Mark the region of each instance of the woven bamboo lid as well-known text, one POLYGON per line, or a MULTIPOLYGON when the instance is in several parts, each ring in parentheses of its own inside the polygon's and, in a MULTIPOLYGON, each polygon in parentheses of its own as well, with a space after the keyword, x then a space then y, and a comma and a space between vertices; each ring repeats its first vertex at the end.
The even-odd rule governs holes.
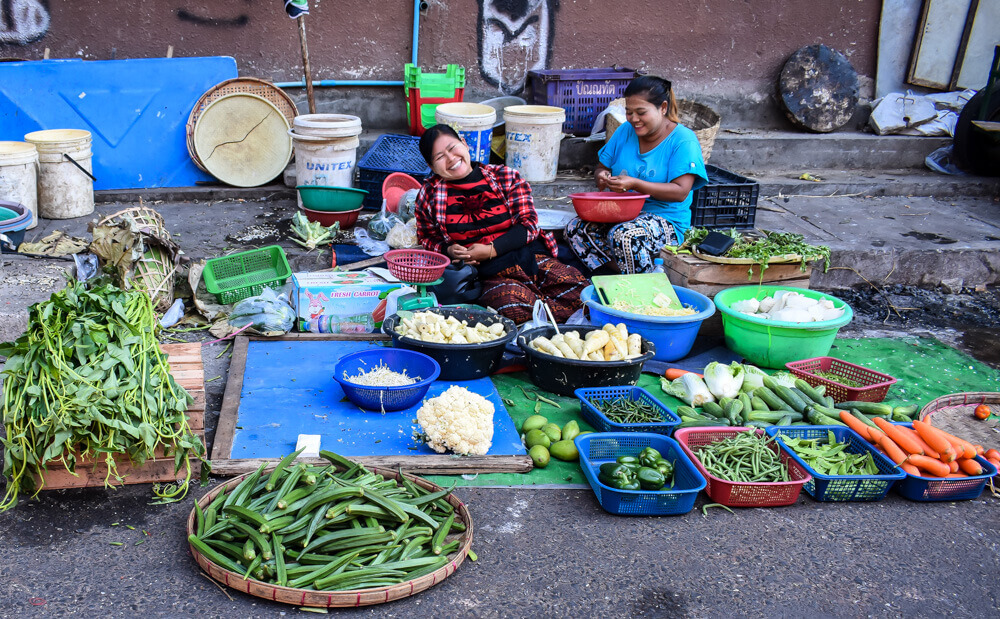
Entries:
POLYGON ((206 107, 196 122, 193 141, 198 158, 209 172, 222 181, 238 187, 253 187, 267 183, 282 173, 292 156, 292 143, 288 135, 289 121, 274 104, 259 96, 243 93, 235 93, 215 100, 206 107))

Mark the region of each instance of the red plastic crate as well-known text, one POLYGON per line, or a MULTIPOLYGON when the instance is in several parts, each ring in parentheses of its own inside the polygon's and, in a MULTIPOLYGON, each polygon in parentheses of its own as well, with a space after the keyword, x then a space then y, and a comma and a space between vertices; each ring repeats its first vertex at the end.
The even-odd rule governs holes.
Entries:
POLYGON ((697 450, 702 446, 728 439, 742 432, 755 431, 758 436, 764 435, 764 430, 744 427, 721 427, 700 427, 682 428, 675 431, 674 437, 707 481, 705 491, 714 502, 733 507, 773 507, 790 505, 796 502, 804 485, 812 479, 811 474, 793 458, 780 449, 776 441, 770 444, 770 448, 779 454, 781 461, 788 467, 790 482, 732 482, 709 474, 697 455, 697 450))
POLYGON ((819 357, 786 363, 786 367, 795 375, 801 378, 814 387, 821 385, 825 386, 827 395, 831 396, 837 403, 848 401, 880 402, 884 400, 891 385, 897 381, 894 377, 832 357, 819 357), (851 387, 811 373, 815 371, 829 372, 862 384, 863 387, 851 387))

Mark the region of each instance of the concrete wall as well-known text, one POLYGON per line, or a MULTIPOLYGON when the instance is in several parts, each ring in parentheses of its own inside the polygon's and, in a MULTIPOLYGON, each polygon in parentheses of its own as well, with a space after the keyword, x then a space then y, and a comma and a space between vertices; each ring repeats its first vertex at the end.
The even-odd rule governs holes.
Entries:
MULTIPOLYGON (((844 52, 862 77, 863 94, 872 91, 880 6, 879 0, 843 0, 839 2, 720 0, 425 0, 421 17, 419 60, 424 69, 439 70, 445 63, 459 63, 467 68, 467 101, 520 92, 528 69, 573 68, 619 65, 643 69, 672 79, 679 94, 711 104, 722 113, 726 126, 786 126, 774 103, 775 84, 783 62, 796 48, 820 42, 844 52)), ((128 2, 47 0, 0 0, 0 58, 40 59, 47 47, 52 58, 106 59, 163 56, 172 44, 175 56, 228 55, 236 57, 241 74, 281 81, 301 80, 301 62, 296 23, 286 17, 278 0, 140 0, 128 2)), ((331 0, 313 0, 307 23, 314 79, 402 79, 402 65, 410 59, 413 3, 406 0, 347 3, 331 0)), ((370 125, 403 125, 403 96, 397 89, 341 88, 321 91, 321 108, 325 111, 355 111, 370 125)))

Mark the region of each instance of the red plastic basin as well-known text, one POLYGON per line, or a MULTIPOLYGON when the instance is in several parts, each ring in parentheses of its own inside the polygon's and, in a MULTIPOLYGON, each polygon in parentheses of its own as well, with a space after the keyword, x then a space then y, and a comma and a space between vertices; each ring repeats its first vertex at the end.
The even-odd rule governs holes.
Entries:
POLYGON ((582 193, 570 194, 574 208, 581 219, 585 221, 599 223, 619 223, 632 220, 640 213, 648 195, 631 192, 622 193, 614 192, 584 192, 582 193))

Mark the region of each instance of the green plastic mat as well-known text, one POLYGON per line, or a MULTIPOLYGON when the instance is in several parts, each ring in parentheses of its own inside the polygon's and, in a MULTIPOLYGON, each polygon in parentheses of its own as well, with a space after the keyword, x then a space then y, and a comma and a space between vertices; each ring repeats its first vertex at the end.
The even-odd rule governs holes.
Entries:
MULTIPOLYGON (((893 405, 912 404, 923 405, 939 396, 966 391, 1000 391, 1000 372, 937 340, 921 338, 867 338, 863 339, 837 339, 828 355, 894 376, 898 381, 890 390, 885 401, 893 405)), ((553 458, 545 469, 533 469, 529 474, 492 473, 475 476, 427 476, 441 485, 478 486, 583 485, 587 483, 577 462, 562 462, 553 458)), ((529 381, 526 373, 493 376, 493 380, 517 428, 534 412, 537 402, 532 395, 539 390, 529 381)), ((561 409, 542 402, 539 412, 552 422, 562 426, 571 419, 577 419, 582 430, 594 430, 581 418, 579 403, 575 398, 558 396, 547 392, 540 392, 543 396, 560 404, 561 409)), ((646 389, 673 410, 683 402, 662 392, 658 377, 644 374, 637 385, 646 389)))

